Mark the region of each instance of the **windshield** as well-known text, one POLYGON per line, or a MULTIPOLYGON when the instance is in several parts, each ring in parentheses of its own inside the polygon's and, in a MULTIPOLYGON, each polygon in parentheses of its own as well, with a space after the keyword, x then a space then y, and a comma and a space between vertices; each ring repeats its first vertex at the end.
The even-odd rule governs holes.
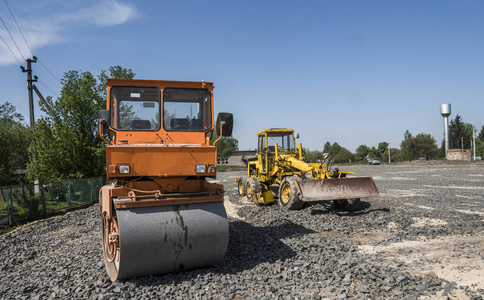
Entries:
POLYGON ((277 143, 279 148, 279 151, 288 152, 295 152, 294 138, 292 133, 269 133, 267 137, 268 147, 269 152, 275 152, 275 143, 277 143))
POLYGON ((158 88, 120 87, 113 87, 111 90, 111 101, 113 109, 112 112, 113 128, 121 130, 158 130, 160 127, 160 91, 158 88))
POLYGON ((204 89, 170 88, 166 88, 163 92, 163 126, 166 131, 204 131, 211 128, 211 105, 210 94, 208 90, 204 89))

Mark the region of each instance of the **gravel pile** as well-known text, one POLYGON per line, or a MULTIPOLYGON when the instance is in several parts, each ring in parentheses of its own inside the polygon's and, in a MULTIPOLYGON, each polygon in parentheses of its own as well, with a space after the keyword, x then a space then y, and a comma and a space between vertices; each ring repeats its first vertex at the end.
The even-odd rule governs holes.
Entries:
MULTIPOLYGON (((237 212, 229 217, 230 235, 229 249, 223 262, 215 266, 160 276, 148 276, 112 283, 105 272, 102 260, 99 207, 95 206, 50 219, 36 222, 0 237, 0 298, 11 299, 83 298, 90 299, 289 299, 415 299, 421 296, 439 299, 481 299, 484 292, 480 285, 464 285, 433 273, 421 274, 409 271, 416 264, 433 262, 432 257, 413 264, 399 260, 388 260, 383 253, 365 253, 358 247, 363 244, 373 246, 387 246, 404 241, 426 241, 457 236, 468 236, 482 239, 484 235, 484 164, 468 165, 426 165, 360 166, 341 168, 364 176, 373 176, 382 197, 362 200, 359 211, 351 212, 335 211, 329 202, 311 204, 298 211, 283 211, 276 205, 257 207, 236 194, 234 178, 245 172, 220 172, 217 180, 226 185, 226 200, 237 212), (427 220, 427 225, 418 225, 419 220, 427 220)), ((416 249, 407 249, 403 255, 411 255, 416 249)), ((481 263, 484 259, 484 251, 477 253, 481 263)), ((456 245, 465 254, 467 245, 456 245)))

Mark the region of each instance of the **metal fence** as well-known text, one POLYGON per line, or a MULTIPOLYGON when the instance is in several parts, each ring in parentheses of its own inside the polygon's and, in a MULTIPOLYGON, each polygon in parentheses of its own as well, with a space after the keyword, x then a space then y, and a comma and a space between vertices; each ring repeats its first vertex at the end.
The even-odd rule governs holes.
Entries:
POLYGON ((12 226, 27 221, 38 219, 94 203, 98 201, 99 190, 105 184, 105 178, 100 177, 96 178, 80 179, 75 179, 59 182, 32 184, 26 184, 0 187, 0 226, 12 226))

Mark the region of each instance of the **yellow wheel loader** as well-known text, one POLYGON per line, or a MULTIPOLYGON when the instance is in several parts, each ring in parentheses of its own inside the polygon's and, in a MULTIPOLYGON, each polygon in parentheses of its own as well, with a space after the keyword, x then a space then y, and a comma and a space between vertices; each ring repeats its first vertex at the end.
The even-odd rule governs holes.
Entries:
POLYGON ((338 209, 351 211, 358 209, 360 198, 380 196, 378 190, 371 177, 346 177, 355 172, 343 172, 336 168, 331 168, 325 159, 320 163, 305 163, 300 143, 296 149, 294 130, 282 128, 261 130, 258 135, 257 157, 248 158, 248 177, 235 178, 240 196, 246 196, 258 205, 268 204, 274 202, 272 190, 277 195, 279 205, 286 209, 296 210, 301 209, 305 202, 310 202, 328 200, 333 200, 334 206, 338 209))

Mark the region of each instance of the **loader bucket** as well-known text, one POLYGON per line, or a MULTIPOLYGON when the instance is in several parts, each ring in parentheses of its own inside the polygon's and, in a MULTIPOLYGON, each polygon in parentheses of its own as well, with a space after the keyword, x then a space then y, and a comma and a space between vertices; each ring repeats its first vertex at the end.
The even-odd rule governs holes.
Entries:
POLYGON ((379 192, 374 182, 371 177, 355 177, 353 178, 325 179, 305 180, 297 181, 301 195, 301 200, 305 202, 328 200, 349 199, 356 198, 375 197, 379 197, 379 192))

